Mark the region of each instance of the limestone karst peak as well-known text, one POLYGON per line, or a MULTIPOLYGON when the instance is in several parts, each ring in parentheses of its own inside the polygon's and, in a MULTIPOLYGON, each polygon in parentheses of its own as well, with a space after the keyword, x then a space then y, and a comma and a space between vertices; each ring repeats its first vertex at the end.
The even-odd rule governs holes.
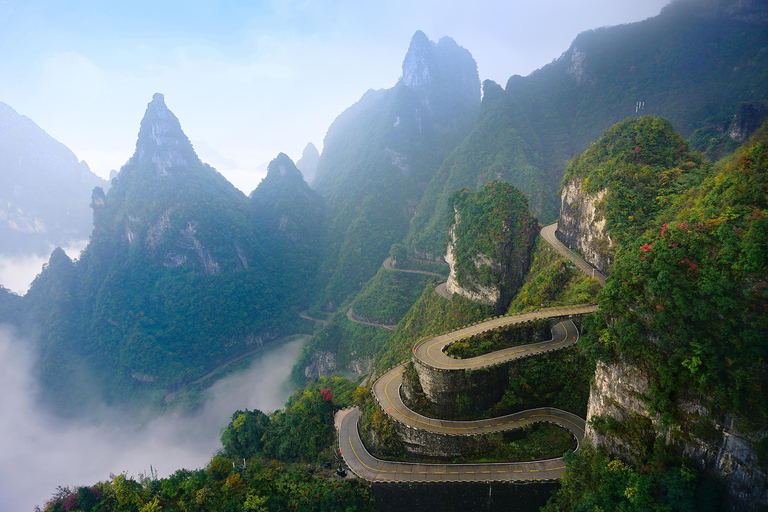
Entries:
POLYGON ((170 169, 174 166, 187 166, 192 163, 199 162, 191 143, 184 133, 178 119, 167 106, 163 95, 156 92, 148 105, 141 123, 136 146, 136 150, 132 159, 144 163, 150 162, 156 166, 158 175, 168 175, 170 169))
POLYGON ((433 54, 434 44, 422 31, 418 30, 412 38, 409 48, 402 65, 403 75, 403 80, 406 86, 413 89, 423 88, 429 86, 432 82, 431 67, 434 61, 433 54))
POLYGON ((282 152, 278 154, 276 158, 272 160, 268 166, 268 172, 267 177, 271 179, 275 179, 279 177, 282 177, 286 179, 298 179, 303 181, 303 177, 301 173, 289 156, 282 152))
POLYGON ((314 144, 309 142, 303 151, 301 158, 296 163, 296 165, 303 175, 305 180, 309 183, 311 183, 316 173, 318 162, 321 155, 314 144))
POLYGON ((433 92, 437 90, 449 90, 453 99, 479 106, 480 100, 480 84, 476 63, 469 51, 457 44, 455 40, 447 36, 443 37, 436 43, 432 41, 421 31, 417 31, 412 38, 409 48, 402 65, 403 76, 402 81, 405 86, 426 96, 434 96, 433 92))

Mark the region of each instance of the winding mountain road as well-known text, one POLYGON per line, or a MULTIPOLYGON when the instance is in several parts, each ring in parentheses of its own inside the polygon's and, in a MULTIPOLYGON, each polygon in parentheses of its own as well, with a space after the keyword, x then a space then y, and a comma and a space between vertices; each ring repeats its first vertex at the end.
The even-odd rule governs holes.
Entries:
POLYGON ((540 233, 543 238, 551 245, 564 257, 576 265, 578 269, 588 276, 597 280, 601 286, 605 286, 606 276, 590 265, 563 244, 556 238, 557 222, 543 227, 540 233))
MULTIPOLYGON (((420 270, 399 269, 394 266, 392 257, 390 256, 385 259, 383 263, 384 268, 390 271, 416 274, 436 276, 444 279, 445 276, 436 272, 420 270)), ((346 315, 349 321, 360 324, 392 330, 396 328, 397 324, 386 324, 367 321, 356 318, 356 314, 351 306, 348 310, 346 315)), ((441 293, 438 289, 438 293, 446 299, 451 300, 451 296, 445 289, 445 282, 437 286, 443 286, 444 291, 441 293)))
MULTIPOLYGON (((546 480, 559 478, 566 468, 562 457, 528 462, 510 462, 475 464, 422 464, 379 460, 370 454, 361 441, 357 426, 361 411, 355 408, 341 419, 339 430, 339 448, 349 468, 360 477, 372 481, 485 481, 508 480, 546 480)), ((598 310, 597 304, 551 308, 519 315, 493 318, 479 324, 421 340, 415 345, 412 357, 424 365, 444 371, 461 371, 486 367, 567 347, 577 342, 579 337, 578 330, 571 320, 566 319, 553 326, 551 340, 538 343, 513 347, 476 357, 464 359, 452 359, 443 352, 444 348, 454 342, 486 331, 533 320, 584 315, 598 310)), ((544 421, 556 424, 568 430, 580 443, 584 434, 585 420, 571 413, 553 408, 533 409, 495 418, 471 421, 452 421, 426 417, 411 410, 402 401, 400 390, 406 362, 383 374, 373 385, 372 392, 384 412, 396 421, 410 428, 451 435, 475 435, 516 429, 532 423, 544 421)), ((542 236, 567 258, 573 262, 589 276, 593 269, 556 240, 554 234, 556 224, 542 228, 542 236)), ((601 277, 604 285, 604 276, 595 271, 595 275, 601 277)))
POLYGON ((436 272, 421 270, 416 270, 404 269, 396 268, 393 263, 393 259, 391 256, 384 259, 383 265, 387 270, 408 273, 428 275, 436 276, 444 279, 446 276, 442 274, 436 272))
POLYGON ((398 324, 388 324, 378 323, 361 320, 355 317, 356 313, 354 312, 352 307, 350 307, 347 312, 346 316, 349 321, 360 324, 369 326, 378 327, 390 330, 394 330, 398 324))

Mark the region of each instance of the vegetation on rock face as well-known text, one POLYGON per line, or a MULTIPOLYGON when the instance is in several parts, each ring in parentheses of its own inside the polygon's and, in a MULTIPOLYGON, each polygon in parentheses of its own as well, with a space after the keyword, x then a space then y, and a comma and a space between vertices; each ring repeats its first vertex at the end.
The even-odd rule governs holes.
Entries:
POLYGON ((559 255, 560 254, 539 236, 533 251, 531 268, 522 286, 512 300, 507 311, 508 314, 517 314, 532 311, 541 307, 547 307, 578 304, 594 303, 601 288, 597 281, 586 276, 569 262, 559 255))
POLYGON ((319 201, 284 154, 277 158, 264 182, 265 190, 253 193, 252 203, 219 174, 197 158, 176 117, 167 108, 161 95, 155 95, 142 121, 135 153, 123 168, 107 194, 98 188, 93 191, 94 231, 87 249, 75 264, 59 249, 23 299, 28 315, 18 320, 25 329, 39 333, 40 371, 46 399, 62 411, 75 411, 71 406, 95 394, 85 392, 83 371, 88 372, 89 388, 103 391, 108 402, 143 402, 202 375, 213 368, 285 334, 306 331, 308 326, 295 317, 311 286, 316 262, 319 201))
POLYGON ((742 150, 717 166, 699 187, 694 188, 647 226, 643 236, 625 245, 619 254, 612 279, 601 294, 595 341, 609 354, 622 354, 651 375, 655 386, 652 407, 668 421, 674 421, 673 399, 690 390, 711 397, 709 405, 713 414, 724 411, 744 417, 753 428, 765 424, 768 412, 766 355, 768 351, 768 329, 765 290, 768 262, 768 134, 765 125, 742 150))
MULTIPOLYGON (((303 370, 319 351, 334 354, 336 372, 374 359, 378 371, 409 358, 415 340, 488 318, 493 309, 456 296, 450 302, 434 294, 435 282, 406 287, 405 281, 381 271, 355 303, 367 315, 402 318, 395 332, 348 322, 340 306, 351 303, 395 243, 400 256, 436 257, 443 252, 446 226, 460 208, 459 237, 459 246, 461 274, 480 284, 491 284, 494 277, 478 256, 496 254, 505 243, 505 229, 524 229, 528 224, 506 225, 505 207, 527 211, 523 194, 495 180, 504 179, 527 194, 530 207, 545 221, 556 218, 558 185, 569 160, 567 178, 579 178, 590 192, 606 187, 605 218, 618 247, 611 279, 599 296, 601 312, 585 320, 585 335, 579 346, 514 364, 504 396, 489 415, 549 404, 582 414, 595 359, 623 358, 640 367, 651 379, 650 413, 659 415, 662 428, 681 422, 676 399, 705 397, 712 417, 734 414, 741 430, 756 430, 768 422, 766 270, 768 266, 768 128, 764 127, 737 155, 713 167, 689 146, 720 156, 735 147, 731 129, 749 133, 745 104, 759 109, 768 92, 768 35, 763 21, 738 14, 748 2, 736 2, 725 15, 715 0, 677 1, 652 20, 582 33, 562 57, 527 77, 511 77, 505 89, 487 81, 477 123, 479 81, 471 55, 447 38, 436 45, 417 32, 403 66, 403 80, 389 91, 371 91, 336 120, 328 132, 315 183, 329 205, 324 229, 321 203, 296 176, 291 161, 281 154, 249 201, 196 156, 176 119, 157 97, 143 120, 136 151, 107 194, 97 188, 92 197, 95 227, 89 248, 76 263, 58 249, 23 300, 0 290, 0 318, 23 316, 26 328, 40 330, 42 381, 52 400, 66 406, 86 396, 75 379, 81 363, 119 400, 176 386, 272 337, 302 329, 295 316, 316 287, 311 313, 337 311, 304 352, 294 371, 294 380, 305 381, 303 370), (633 115, 591 146, 601 131, 612 123, 633 115), (424 291, 407 314, 402 308, 422 286, 424 291), (422 61, 435 80, 420 82, 422 61), (690 145, 672 127, 693 136, 690 145), (512 200, 499 203, 493 192, 512 200)), ((180 471, 164 480, 117 478, 110 482, 61 492, 47 510, 228 510, 373 508, 366 484, 336 481, 321 471, 311 476, 293 461, 329 461, 332 436, 328 388, 336 405, 349 404, 353 385, 324 379, 295 394, 284 410, 268 416, 256 411, 238 411, 222 434, 224 452, 203 471, 180 471), (245 468, 233 468, 229 458, 252 458, 245 468)), ((670 456, 660 439, 644 445, 644 460, 635 468, 587 448, 573 458, 551 510, 704 510, 717 501, 684 462, 670 456)), ((584 278, 548 249, 536 248, 533 270, 509 307, 510 312, 583 301, 595 295, 596 282, 584 278)), ((381 445, 399 450, 391 420, 359 389, 356 396, 381 445)), ((631 436, 635 429, 597 417, 592 426, 631 436)), ((758 458, 766 455, 765 440, 758 447, 758 458)))
POLYGON ((401 242, 407 231, 409 221, 425 187, 444 158, 471 130, 480 103, 480 86, 476 64, 469 53, 447 37, 436 43, 429 41, 422 32, 416 32, 403 63, 403 77, 392 89, 367 92, 360 101, 341 114, 330 127, 326 136, 314 186, 327 200, 329 215, 329 235, 325 243, 324 261, 320 274, 328 283, 313 305, 318 310, 333 311, 352 298, 377 270, 387 255, 392 244, 401 242))
POLYGON ((716 161, 732 153, 752 135, 762 124, 768 116, 768 101, 763 100, 755 102, 745 102, 739 105, 734 116, 714 116, 706 120, 704 126, 694 131, 691 137, 691 145, 694 149, 704 152, 710 160, 716 161))
POLYGON ((448 206, 451 195, 457 190, 467 187, 473 190, 480 190, 491 181, 506 181, 526 194, 533 211, 553 211, 557 207, 553 204, 541 205, 545 201, 556 202, 556 196, 542 193, 542 180, 538 165, 542 150, 516 103, 505 100, 503 91, 497 84, 486 80, 483 85, 483 101, 474 130, 444 162, 430 183, 412 219, 408 239, 410 246, 419 251, 436 255, 444 253, 445 225, 452 221, 453 212, 448 206))
POLYGON ((574 178, 579 178, 585 191, 594 193, 606 188, 608 192, 601 205, 607 228, 615 242, 622 244, 639 236, 651 220, 672 203, 683 193, 700 182, 705 171, 705 167, 700 156, 689 152, 687 143, 674 129, 667 119, 645 116, 640 118, 626 120, 607 130, 599 140, 571 162, 564 178, 564 183, 574 178))
MULTIPOLYGON (((717 443, 722 434, 715 424, 725 424, 756 441, 755 451, 759 460, 768 412, 766 356, 768 352, 768 305, 764 295, 768 267, 768 125, 763 125, 746 145, 718 164, 691 166, 687 175, 680 172, 672 187, 664 180, 650 181, 645 194, 637 194, 638 199, 645 197, 646 215, 635 222, 615 227, 621 241, 610 280, 599 295, 600 311, 586 318, 581 350, 591 358, 637 367, 650 384, 649 394, 639 397, 647 404, 647 413, 632 412, 620 421, 610 415, 594 416, 589 420, 593 430, 634 464, 611 459, 604 450, 583 450, 570 462, 562 487, 546 510, 585 510, 599 507, 604 510, 714 510, 719 504, 721 482, 703 479, 674 447, 681 443, 717 443), (707 412, 692 414, 681 404, 695 404, 707 412)), ((610 164, 620 172, 625 165, 608 150, 599 159, 593 146, 585 180, 610 164)), ((679 142, 673 134, 657 151, 657 155, 668 154, 667 167, 679 142)), ((627 122, 608 132, 607 136, 621 134, 627 122)), ((604 185, 614 186, 609 176, 604 185)), ((642 184, 640 172, 634 179, 642 184)))
POLYGON ((449 226, 454 242, 450 243, 454 260, 453 271, 457 282, 462 288, 475 291, 482 287, 499 290, 499 302, 505 310, 509 301, 521 284, 530 264, 530 251, 538 232, 537 220, 529 214, 527 199, 519 190, 504 182, 491 182, 478 192, 473 194, 469 189, 458 190, 450 199, 448 206, 455 214, 449 226))
POLYGON ((578 36, 560 58, 525 77, 512 76, 504 88, 490 81, 485 81, 483 100, 477 122, 471 134, 445 161, 426 191, 412 222, 408 240, 412 248, 433 253, 439 251, 446 214, 443 205, 452 192, 464 186, 477 191, 489 181, 502 179, 522 190, 529 198, 532 212, 545 224, 556 220, 560 206, 557 193, 567 163, 575 153, 582 152, 610 126, 628 117, 646 114, 668 118, 685 137, 712 124, 711 119, 725 119, 726 127, 743 102, 753 103, 768 97, 768 53, 760 50, 768 45, 768 32, 747 1, 719 10, 713 6, 717 1, 675 2, 658 16, 636 23, 587 31, 578 36))

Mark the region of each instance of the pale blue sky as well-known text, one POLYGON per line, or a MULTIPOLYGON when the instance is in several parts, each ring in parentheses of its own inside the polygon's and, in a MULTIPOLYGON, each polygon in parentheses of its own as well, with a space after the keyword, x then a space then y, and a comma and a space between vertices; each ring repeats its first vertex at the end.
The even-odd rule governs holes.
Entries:
POLYGON ((124 1, 0 0, 0 100, 27 116, 89 163, 95 173, 106 176, 111 168, 119 168, 133 152, 140 119, 154 92, 161 92, 204 159, 248 193, 264 176, 258 167, 283 151, 296 160, 309 140, 322 149, 322 140, 330 123, 367 90, 392 87, 401 73, 401 64, 413 32, 421 29, 433 40, 449 35, 474 55, 482 78, 504 83, 513 74, 525 75, 558 57, 578 33, 591 28, 637 21, 656 15, 668 0, 558 0, 518 1, 391 0, 386 2, 289 0, 239 2, 227 1, 124 1))

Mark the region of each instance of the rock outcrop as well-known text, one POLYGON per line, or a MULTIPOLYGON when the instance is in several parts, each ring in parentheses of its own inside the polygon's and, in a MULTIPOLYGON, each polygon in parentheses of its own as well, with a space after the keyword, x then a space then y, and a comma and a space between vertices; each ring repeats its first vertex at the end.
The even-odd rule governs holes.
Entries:
POLYGON ((650 442, 657 436, 662 436, 667 445, 674 447, 691 460, 702 471, 715 475, 725 483, 726 497, 725 504, 731 510, 759 510, 768 505, 768 473, 758 465, 757 444, 768 436, 768 430, 750 434, 739 433, 737 418, 725 417, 714 423, 708 431, 700 426, 696 432, 707 432, 706 439, 693 434, 696 424, 702 425, 709 416, 706 397, 690 396, 679 398, 675 404, 684 419, 684 424, 673 427, 667 427, 661 424, 661 417, 648 411, 648 400, 652 389, 647 378, 638 368, 626 363, 598 363, 588 405, 588 421, 585 437, 594 447, 604 447, 614 454, 631 459, 637 456, 643 440, 650 442), (625 434, 618 433, 604 426, 606 422, 595 419, 600 417, 609 418, 624 423, 625 434), (629 430, 632 439, 627 439, 629 430))
POLYGON ((536 219, 529 213, 525 196, 518 190, 505 182, 492 182, 476 194, 466 189, 457 192, 451 199, 454 210, 454 220, 449 229, 449 241, 445 258, 450 267, 450 273, 446 286, 449 292, 461 295, 471 300, 494 306, 498 312, 504 311, 512 297, 521 285, 530 265, 530 255, 538 231, 536 219))
POLYGON ((589 193, 582 187, 582 181, 578 178, 574 177, 564 184, 561 194, 562 204, 558 222, 557 235, 564 245, 580 254, 586 262, 600 270, 603 274, 608 275, 609 268, 613 261, 615 247, 606 227, 606 220, 603 214, 602 203, 607 193, 607 189, 602 189, 596 193, 589 193))

